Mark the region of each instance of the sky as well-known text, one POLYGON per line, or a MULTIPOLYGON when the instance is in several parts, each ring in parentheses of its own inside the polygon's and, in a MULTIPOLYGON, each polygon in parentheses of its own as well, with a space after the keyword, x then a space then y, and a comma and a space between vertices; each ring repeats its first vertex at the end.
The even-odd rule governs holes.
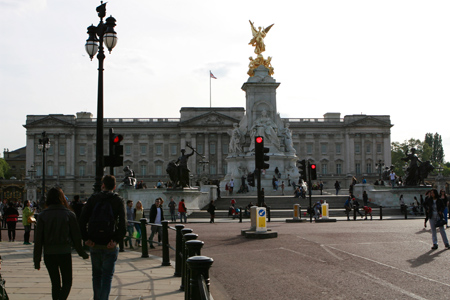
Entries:
MULTIPOLYGON (((277 108, 282 118, 322 118, 326 112, 341 112, 341 117, 354 114, 391 115, 391 141, 402 142, 411 138, 423 140, 427 132, 441 134, 447 161, 450 160, 449 102, 450 96, 450 1, 387 0, 337 0, 257 1, 171 0, 161 1, 127 0, 111 0, 106 4, 107 14, 117 19, 118 44, 104 61, 104 118, 179 118, 180 107, 210 107, 210 69, 217 78, 211 81, 211 102, 213 107, 245 107, 245 92, 240 88, 248 79, 248 62, 254 48, 248 44, 252 37, 249 20, 264 28, 275 23, 265 38, 266 50, 263 57, 271 56, 275 80, 281 84, 277 90, 277 108)), ((98 59, 90 60, 84 49, 88 26, 100 22, 95 9, 101 1, 87 0, 0 0, 0 92, 1 110, 0 149, 14 150, 26 145, 26 115, 70 114, 85 111, 97 115, 98 59)))

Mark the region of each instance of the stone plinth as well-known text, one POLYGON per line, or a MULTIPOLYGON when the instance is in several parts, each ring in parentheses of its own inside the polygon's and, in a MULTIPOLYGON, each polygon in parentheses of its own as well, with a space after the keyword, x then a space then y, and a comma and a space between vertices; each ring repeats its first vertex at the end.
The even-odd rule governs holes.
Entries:
POLYGON ((362 199, 363 190, 367 192, 370 203, 385 207, 391 207, 400 205, 399 199, 402 194, 406 205, 410 205, 414 200, 415 196, 420 203, 420 195, 422 195, 425 200, 425 192, 431 189, 431 186, 404 187, 396 187, 392 188, 388 186, 378 186, 370 184, 356 184, 354 187, 354 195, 360 202, 360 206, 363 206, 362 199))
POLYGON ((162 188, 132 189, 134 188, 119 190, 119 194, 126 200, 132 200, 134 204, 138 201, 142 202, 144 209, 149 209, 154 202, 156 198, 161 197, 164 201, 163 207, 166 214, 169 214, 169 210, 168 205, 172 197, 177 204, 181 199, 185 199, 185 204, 187 208, 188 216, 194 210, 198 210, 203 208, 211 201, 215 194, 217 187, 215 186, 203 186, 201 189, 197 188, 187 188, 178 190, 174 190, 162 188))

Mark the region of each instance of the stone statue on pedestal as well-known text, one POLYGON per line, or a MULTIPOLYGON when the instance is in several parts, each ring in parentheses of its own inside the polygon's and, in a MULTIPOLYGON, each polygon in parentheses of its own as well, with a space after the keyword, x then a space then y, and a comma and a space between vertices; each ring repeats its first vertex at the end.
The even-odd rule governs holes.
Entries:
POLYGON ((234 129, 228 132, 230 136, 229 151, 231 153, 238 153, 242 152, 241 139, 243 136, 243 135, 240 130, 239 127, 238 123, 234 123, 234 129))
POLYGON ((256 119, 253 125, 250 130, 251 141, 250 150, 254 150, 254 142, 256 136, 262 136, 266 139, 264 140, 265 146, 272 144, 278 151, 280 148, 280 143, 277 132, 278 128, 276 124, 267 116, 267 110, 262 110, 260 118, 256 119))

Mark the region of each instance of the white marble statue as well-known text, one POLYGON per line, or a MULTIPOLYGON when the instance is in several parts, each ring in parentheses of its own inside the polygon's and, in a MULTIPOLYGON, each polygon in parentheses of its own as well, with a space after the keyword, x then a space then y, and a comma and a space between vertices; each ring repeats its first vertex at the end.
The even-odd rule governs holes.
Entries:
POLYGON ((291 153, 295 154, 296 152, 296 151, 293 145, 292 136, 292 132, 289 128, 290 123, 286 123, 285 126, 286 127, 280 130, 280 131, 283 136, 284 140, 285 151, 291 153))
POLYGON ((237 123, 234 123, 234 129, 228 132, 230 136, 229 151, 231 153, 238 153, 242 152, 241 142, 240 142, 242 135, 242 134, 237 123))
POLYGON ((277 133, 278 128, 274 122, 267 116, 267 110, 262 110, 260 118, 256 119, 250 131, 251 141, 250 150, 254 149, 255 136, 262 136, 265 138, 264 145, 266 146, 273 145, 278 151, 280 144, 279 139, 277 133))

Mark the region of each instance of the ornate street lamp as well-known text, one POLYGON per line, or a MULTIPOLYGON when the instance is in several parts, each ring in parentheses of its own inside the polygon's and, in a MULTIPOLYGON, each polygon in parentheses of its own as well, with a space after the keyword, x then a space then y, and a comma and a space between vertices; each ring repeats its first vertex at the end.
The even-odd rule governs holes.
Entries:
POLYGON ((51 147, 50 140, 46 135, 46 131, 42 132, 42 137, 39 141, 38 149, 41 151, 43 156, 42 161, 42 180, 41 197, 39 205, 41 209, 44 209, 45 205, 45 197, 46 199, 45 192, 45 185, 46 157, 45 152, 51 147))
POLYGON ((103 62, 105 58, 103 43, 108 49, 110 53, 117 43, 117 37, 114 28, 116 25, 116 20, 111 16, 106 19, 106 23, 102 22, 106 14, 106 3, 101 2, 102 4, 96 8, 100 21, 97 26, 92 25, 87 28, 88 30, 89 38, 87 39, 85 48, 92 61, 93 56, 97 53, 97 57, 99 62, 98 75, 98 88, 97 117, 96 160, 96 171, 94 188, 94 192, 101 192, 101 181, 104 172, 103 151, 103 62))
POLYGON ((379 179, 381 182, 382 178, 382 171, 384 167, 384 164, 380 159, 379 162, 375 164, 377 171, 378 169, 379 175, 379 179))

